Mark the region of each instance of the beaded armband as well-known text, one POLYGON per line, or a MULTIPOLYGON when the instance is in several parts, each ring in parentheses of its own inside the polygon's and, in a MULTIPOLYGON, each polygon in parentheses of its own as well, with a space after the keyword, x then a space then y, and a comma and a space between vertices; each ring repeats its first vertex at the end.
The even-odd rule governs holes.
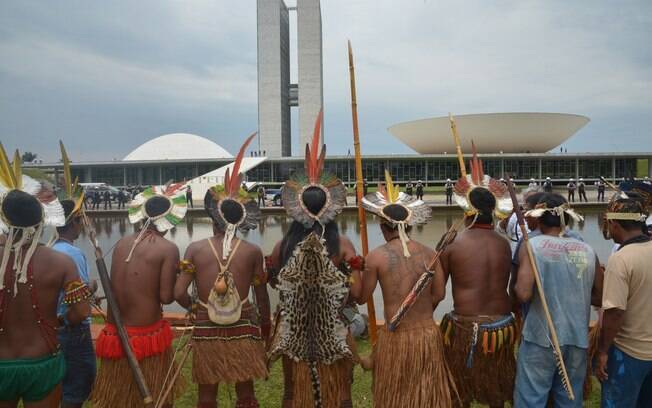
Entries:
POLYGON ((193 275, 196 273, 196 268, 193 263, 188 260, 181 260, 179 263, 179 270, 183 273, 193 275))
POLYGON ((259 286, 267 283, 268 281, 268 273, 264 270, 262 274, 258 274, 254 276, 253 281, 254 286, 259 286))
POLYGON ((75 280, 68 283, 65 287, 63 302, 64 304, 69 305, 79 303, 91 297, 93 295, 87 285, 80 280, 75 280))

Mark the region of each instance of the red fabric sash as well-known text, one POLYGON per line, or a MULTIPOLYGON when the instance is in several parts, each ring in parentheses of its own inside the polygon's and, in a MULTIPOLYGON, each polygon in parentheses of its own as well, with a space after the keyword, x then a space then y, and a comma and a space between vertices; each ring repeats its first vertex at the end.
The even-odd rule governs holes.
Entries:
MULTIPOLYGON (((149 326, 139 327, 126 327, 131 347, 137 359, 141 360, 148 357, 161 354, 170 348, 173 340, 173 334, 168 320, 161 320, 149 326)), ((117 329, 115 325, 107 323, 98 337, 96 343, 96 354, 99 358, 112 359, 120 359, 125 357, 119 338, 117 334, 117 329)))

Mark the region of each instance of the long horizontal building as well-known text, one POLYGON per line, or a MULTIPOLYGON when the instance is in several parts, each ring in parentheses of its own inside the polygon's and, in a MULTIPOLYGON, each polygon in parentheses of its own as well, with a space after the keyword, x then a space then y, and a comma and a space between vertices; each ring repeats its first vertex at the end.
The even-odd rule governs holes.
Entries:
MULTIPOLYGON (((634 176, 642 177, 652 174, 652 152, 642 153, 636 153, 526 154, 480 154, 486 173, 496 177, 505 177, 508 173, 516 180, 542 179, 548 177, 558 181, 565 181, 571 178, 597 179, 601 176, 612 179, 634 176)), ((139 160, 102 162, 72 162, 73 177, 78 175, 80 182, 101 182, 116 186, 162 184, 169 180, 182 181, 194 178, 230 163, 232 158, 215 159, 139 160)), ((363 173, 368 182, 373 183, 384 180, 384 169, 389 169, 396 182, 403 182, 421 180, 427 183, 444 182, 447 178, 456 179, 459 175, 458 161, 454 154, 439 154, 417 155, 404 155, 363 156, 363 173)), ((298 157, 286 157, 267 160, 246 173, 248 180, 262 182, 273 186, 283 183, 292 173, 303 169, 305 159, 298 157)), ((352 156, 331 156, 326 159, 325 168, 347 183, 355 183, 355 164, 352 156)), ((41 168, 47 172, 60 172, 62 168, 60 163, 26 165, 41 168)))
MULTIPOLYGON (((549 153, 588 123, 590 118, 579 115, 555 113, 532 113, 527 112, 460 115, 455 117, 464 152, 471 153, 471 140, 476 144, 484 163, 485 173, 497 178, 511 176, 518 181, 549 177, 558 182, 565 182, 570 178, 595 180, 602 176, 609 179, 650 176, 652 172, 652 152, 610 153, 549 153)), ((196 135, 177 133, 154 138, 133 150, 122 161, 100 162, 72 162, 72 171, 84 183, 101 182, 116 186, 163 184, 169 180, 188 181, 207 174, 232 162, 234 156, 214 142, 196 135)), ((389 128, 390 133, 415 150, 419 154, 363 156, 363 176, 372 184, 384 179, 384 170, 389 169, 395 181, 404 182, 421 180, 430 184, 458 178, 459 168, 448 117, 422 119, 394 125, 389 128)), ((247 172, 248 180, 278 186, 295 172, 303 170, 304 157, 268 157, 247 172)), ((325 164, 326 170, 335 174, 347 184, 355 182, 355 165, 353 156, 328 156, 325 164)), ((32 164, 50 173, 60 173, 62 163, 32 164)))

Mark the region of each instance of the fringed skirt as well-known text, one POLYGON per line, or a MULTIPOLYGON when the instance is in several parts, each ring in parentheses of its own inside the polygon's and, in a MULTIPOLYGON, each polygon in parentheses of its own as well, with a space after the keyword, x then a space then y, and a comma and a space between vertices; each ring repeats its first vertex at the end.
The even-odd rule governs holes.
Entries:
MULTIPOLYGON (((322 404, 324 408, 340 408, 341 402, 350 398, 351 387, 353 379, 353 368, 357 360, 357 354, 355 341, 349 332, 347 336, 347 343, 353 354, 353 359, 345 358, 338 360, 332 364, 317 364, 319 376, 322 404)), ((313 389, 308 362, 296 362, 284 356, 282 364, 291 366, 289 370, 283 372, 291 377, 285 379, 286 383, 285 400, 291 400, 293 408, 313 407, 314 403, 313 389), (288 383, 291 387, 288 395, 288 383)))
MULTIPOLYGON (((98 373, 90 399, 94 408, 135 407, 143 407, 144 403, 127 360, 121 347, 115 326, 111 324, 107 324, 100 334, 96 343, 96 353, 100 361, 98 373)), ((155 404, 164 389, 164 382, 170 381, 176 369, 171 345, 173 336, 169 323, 165 319, 146 327, 126 327, 133 351, 139 361, 140 368, 155 404)), ((165 403, 171 403, 183 392, 184 386, 183 381, 178 380, 174 385, 165 403)))
MULTIPOLYGON (((218 325, 208 320, 196 320, 192 338, 193 356, 193 368, 192 373, 193 381, 199 384, 213 384, 226 383, 230 384, 268 377, 265 346, 257 319, 255 309, 251 305, 243 308, 240 320, 230 325, 218 325)), ((202 319, 203 315, 201 310, 198 314, 198 319, 202 319)))
POLYGON ((443 334, 446 359, 455 379, 456 384, 461 397, 462 406, 468 407, 472 401, 493 406, 501 405, 507 401, 512 401, 516 369, 515 356, 515 347, 519 334, 518 326, 512 315, 484 317, 461 316, 450 312, 442 318, 441 329, 443 334))
POLYGON ((458 399, 454 382, 443 355, 442 336, 435 322, 431 320, 419 322, 403 322, 395 332, 390 332, 384 327, 379 329, 377 343, 374 349, 373 388, 374 408, 420 408, 424 407, 435 408, 444 408, 451 407, 454 399, 458 399))

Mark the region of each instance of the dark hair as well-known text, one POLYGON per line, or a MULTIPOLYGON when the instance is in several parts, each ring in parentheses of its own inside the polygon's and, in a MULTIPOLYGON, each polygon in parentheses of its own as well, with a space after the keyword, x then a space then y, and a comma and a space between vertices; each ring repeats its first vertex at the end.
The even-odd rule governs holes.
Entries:
MULTIPOLYGON (((633 192, 627 192, 628 198, 620 198, 615 201, 615 203, 618 209, 614 212, 623 213, 636 213, 647 214, 643 203, 644 199, 641 195, 633 192)), ((624 230, 628 231, 641 230, 644 234, 648 234, 648 229, 646 224, 644 221, 624 220, 612 220, 619 224, 624 230)))
POLYGON ((171 206, 170 200, 164 197, 160 196, 153 196, 146 201, 145 206, 145 210, 146 214, 150 217, 154 217, 159 216, 163 214, 168 211, 171 206))
POLYGON ((525 203, 526 203, 528 208, 530 209, 534 209, 535 207, 540 201, 546 193, 541 192, 537 192, 535 193, 530 195, 525 199, 525 203))
POLYGON ((41 205, 35 197, 22 191, 16 190, 12 190, 7 194, 2 203, 2 211, 7 220, 14 226, 19 227, 30 227, 39 224, 42 220, 43 215, 41 205))
MULTIPOLYGON (((538 204, 545 204, 546 207, 550 209, 560 206, 568 202, 563 196, 555 193, 545 193, 541 198, 538 204)), ((549 227, 561 227, 561 219, 559 216, 548 211, 547 211, 539 218, 539 222, 544 226, 549 227)), ((564 213, 564 224, 568 224, 570 217, 569 215, 564 213)))
POLYGON ((66 225, 56 228, 58 233, 62 233, 68 230, 72 225, 76 217, 71 217, 71 214, 74 209, 75 205, 75 201, 71 200, 61 200, 60 202, 64 210, 64 215, 66 219, 66 225))
MULTIPOLYGON (((381 230, 383 229, 388 232, 392 232, 397 231, 398 227, 398 224, 395 224, 390 222, 383 219, 381 219, 381 223, 380 224, 381 230)), ((408 234, 412 230, 412 226, 408 225, 407 224, 405 230, 408 234)))
MULTIPOLYGON (((285 265, 292 255, 297 245, 306 238, 309 234, 313 232, 321 236, 322 232, 322 225, 317 222, 313 224, 312 228, 305 228, 301 222, 293 221, 283 239, 281 243, 281 268, 285 265)), ((326 247, 330 257, 339 255, 340 247, 338 226, 333 220, 325 225, 323 236, 326 242, 326 247)))
POLYGON ((487 188, 474 188, 469 195, 470 202, 479 212, 476 221, 478 223, 489 224, 493 222, 493 214, 496 204, 496 200, 493 194, 487 188))
POLYGON ((382 209, 382 212, 387 216, 393 220, 398 221, 404 221, 408 218, 409 214, 408 210, 404 206, 396 204, 389 204, 382 209))
POLYGON ((314 215, 318 214, 322 209, 326 203, 327 197, 325 191, 318 187, 312 186, 306 189, 301 195, 301 199, 303 203, 310 213, 314 215))
POLYGON ((244 214, 243 206, 233 200, 223 200, 220 205, 220 210, 222 213, 223 217, 228 223, 233 224, 237 224, 242 218, 244 214))

